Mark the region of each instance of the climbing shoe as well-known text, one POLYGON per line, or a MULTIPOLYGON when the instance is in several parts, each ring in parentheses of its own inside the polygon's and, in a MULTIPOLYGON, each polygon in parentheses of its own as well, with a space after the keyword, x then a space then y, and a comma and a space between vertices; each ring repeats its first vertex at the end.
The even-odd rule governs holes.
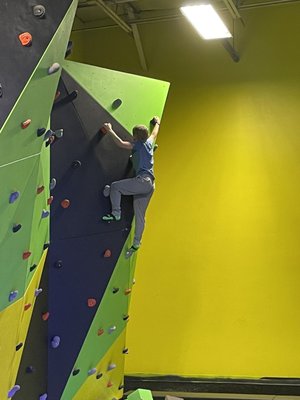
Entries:
POLYGON ((137 245, 133 245, 126 251, 125 258, 127 259, 131 257, 139 248, 141 246, 137 245))
POLYGON ((104 221, 110 222, 111 221, 118 221, 122 218, 120 216, 116 216, 112 214, 107 214, 103 216, 102 219, 104 221))

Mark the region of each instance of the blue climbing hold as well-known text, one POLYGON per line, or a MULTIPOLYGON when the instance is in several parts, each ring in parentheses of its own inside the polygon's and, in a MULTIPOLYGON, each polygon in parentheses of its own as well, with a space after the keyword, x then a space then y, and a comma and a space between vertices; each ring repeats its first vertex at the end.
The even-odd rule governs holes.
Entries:
POLYGON ((51 341, 51 347, 54 349, 59 347, 60 343, 60 337, 58 336, 54 336, 51 341))
POLYGON ((48 396, 47 393, 44 394, 39 397, 39 400, 47 400, 48 396))
POLYGON ((19 385, 15 385, 8 393, 8 398, 12 398, 16 393, 16 392, 20 390, 21 387, 19 385))
POLYGON ((10 204, 15 202, 19 197, 20 196, 20 192, 18 191, 14 191, 16 192, 12 192, 10 196, 9 201, 10 204))
POLYGON ((50 214, 51 213, 47 210, 43 210, 42 213, 41 218, 47 218, 50 214))
POLYGON ((9 302, 13 302, 11 301, 15 300, 18 295, 18 290, 16 290, 11 292, 10 291, 9 298, 9 302))

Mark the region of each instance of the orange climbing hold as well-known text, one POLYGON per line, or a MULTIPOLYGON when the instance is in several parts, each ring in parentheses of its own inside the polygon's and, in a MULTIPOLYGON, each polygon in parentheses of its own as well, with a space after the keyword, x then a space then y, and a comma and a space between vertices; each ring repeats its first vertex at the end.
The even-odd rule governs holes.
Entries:
POLYGON ((50 313, 49 312, 46 312, 42 313, 42 319, 43 321, 47 321, 49 319, 50 313))
POLYGON ((53 201, 54 197, 52 196, 51 195, 49 199, 48 197, 47 204, 48 205, 50 205, 53 201))
POLYGON ((22 45, 25 46, 30 46, 32 43, 32 35, 28 32, 24 32, 19 35, 19 39, 22 45))
POLYGON ((104 257, 107 258, 111 257, 112 253, 111 250, 107 249, 106 249, 104 253, 104 257))
POLYGON ((31 254, 31 252, 29 251, 27 251, 23 253, 22 257, 24 260, 29 258, 31 254))
POLYGON ((26 129, 30 124, 31 123, 31 119, 26 119, 28 120, 23 121, 21 124, 22 129, 26 129))
POLYGON ((93 307, 95 306, 97 302, 96 303, 96 299, 92 298, 89 298, 88 301, 88 307, 92 308, 93 307))
POLYGON ((108 389, 109 388, 113 386, 112 382, 110 380, 107 384, 108 389))
POLYGON ((61 201, 61 206, 66 209, 67 208, 70 206, 70 201, 71 200, 65 199, 61 201))
POLYGON ((37 188, 37 194, 39 194, 43 192, 44 190, 44 186, 41 186, 37 188))
POLYGON ((29 309, 31 307, 31 303, 29 303, 25 305, 24 308, 25 311, 29 309))
POLYGON ((97 332, 98 336, 100 336, 104 333, 104 329, 101 328, 97 330, 99 331, 97 332))

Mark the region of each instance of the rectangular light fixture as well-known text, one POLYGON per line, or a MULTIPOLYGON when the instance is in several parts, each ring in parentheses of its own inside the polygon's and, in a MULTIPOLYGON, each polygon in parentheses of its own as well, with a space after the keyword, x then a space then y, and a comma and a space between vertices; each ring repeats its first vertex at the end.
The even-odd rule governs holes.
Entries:
POLYGON ((204 5, 195 5, 179 7, 182 13, 189 21, 201 36, 205 39, 217 39, 233 37, 213 7, 209 4, 204 5))

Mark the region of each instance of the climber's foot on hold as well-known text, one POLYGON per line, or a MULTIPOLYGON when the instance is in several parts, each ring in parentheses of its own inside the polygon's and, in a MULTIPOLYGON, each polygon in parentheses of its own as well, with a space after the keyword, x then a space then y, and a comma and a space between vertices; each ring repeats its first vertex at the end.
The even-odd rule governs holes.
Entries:
POLYGON ((109 222, 114 221, 118 221, 122 218, 120 216, 116 216, 112 214, 107 214, 103 216, 102 219, 104 221, 109 222))
POLYGON ((129 258, 139 249, 140 245, 132 245, 127 251, 125 255, 126 260, 127 259, 129 258))
POLYGON ((104 190, 103 188, 103 193, 104 197, 109 197, 110 193, 110 185, 105 185, 104 190))

